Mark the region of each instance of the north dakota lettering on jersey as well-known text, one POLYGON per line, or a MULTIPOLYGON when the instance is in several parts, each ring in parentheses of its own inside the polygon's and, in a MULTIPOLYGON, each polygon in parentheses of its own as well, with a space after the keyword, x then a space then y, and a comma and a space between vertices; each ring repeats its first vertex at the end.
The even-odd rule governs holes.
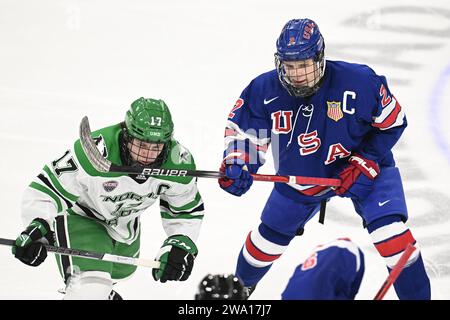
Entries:
MULTIPOLYGON (((44 166, 43 170, 31 183, 25 192, 22 211, 25 219, 30 221, 36 217, 41 217, 51 222, 55 216, 63 214, 76 214, 94 219, 103 224, 112 238, 123 243, 131 243, 138 237, 140 227, 139 216, 159 199, 163 226, 169 235, 175 232, 185 234, 195 241, 203 216, 204 206, 194 178, 185 176, 188 170, 195 170, 195 163, 189 151, 176 141, 172 140, 170 155, 160 169, 145 169, 154 174, 159 173, 163 176, 154 176, 142 179, 133 179, 129 175, 120 173, 105 173, 97 171, 88 160, 78 140, 74 143, 73 147, 65 152, 57 159, 44 166)), ((121 128, 119 124, 96 131, 92 134, 100 151, 111 161, 115 164, 121 165, 118 140, 121 128)))
MULTIPOLYGON (((133 192, 128 192, 123 194, 114 196, 104 195, 99 196, 102 197, 104 202, 110 201, 114 203, 118 202, 119 201, 123 201, 129 199, 135 200, 137 201, 141 201, 145 198, 151 198, 155 199, 161 194, 157 193, 156 194, 152 192, 146 195, 139 195, 133 192)), ((165 185, 167 189, 171 187, 166 185, 165 185)), ((160 190, 161 188, 157 189, 160 190)))

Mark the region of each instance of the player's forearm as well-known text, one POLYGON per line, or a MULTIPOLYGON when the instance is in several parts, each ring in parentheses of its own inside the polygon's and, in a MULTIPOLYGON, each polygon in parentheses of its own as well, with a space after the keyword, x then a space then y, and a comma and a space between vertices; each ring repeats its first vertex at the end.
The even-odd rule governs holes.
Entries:
POLYGON ((196 242, 200 233, 200 227, 201 229, 203 214, 201 217, 186 219, 181 218, 175 219, 163 219, 163 227, 168 237, 175 235, 184 235, 189 237, 192 241, 196 242))
POLYGON ((57 208, 54 202, 50 199, 43 197, 41 197, 33 190, 29 188, 25 191, 21 205, 21 214, 23 226, 28 226, 34 219, 39 218, 46 220, 51 227, 54 220, 58 213, 57 208))
POLYGON ((241 158, 242 162, 246 164, 250 172, 256 173, 261 166, 265 163, 265 157, 268 146, 262 147, 254 144, 248 139, 243 140, 237 140, 230 143, 227 148, 224 152, 224 158, 225 164, 229 160, 235 158, 241 158))
POLYGON ((225 145, 224 158, 233 157, 233 153, 239 152, 242 153, 248 168, 252 173, 256 173, 261 166, 265 163, 265 156, 271 140, 270 135, 270 130, 268 129, 262 124, 260 119, 252 118, 252 121, 247 121, 251 123, 237 123, 230 121, 228 121, 225 133, 225 145), (242 128, 249 128, 245 130, 242 128))

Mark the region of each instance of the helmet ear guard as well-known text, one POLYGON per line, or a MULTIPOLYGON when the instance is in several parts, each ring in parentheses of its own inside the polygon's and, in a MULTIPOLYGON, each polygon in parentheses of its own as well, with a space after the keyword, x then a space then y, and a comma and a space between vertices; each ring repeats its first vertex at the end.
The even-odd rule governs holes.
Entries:
MULTIPOLYGON (((287 22, 282 31, 276 43, 277 51, 275 54, 275 64, 279 79, 281 83, 292 96, 301 97, 305 97, 310 96, 317 92, 321 86, 325 68, 324 48, 325 48, 324 40, 316 23, 309 19, 294 19, 287 22), (284 63, 289 61, 294 62, 307 61, 305 60, 312 59, 314 63, 313 71, 308 74, 313 74, 313 79, 310 75, 306 84, 296 85, 292 82, 287 73, 284 63)), ((300 74, 306 75, 307 73, 305 68, 300 74)))

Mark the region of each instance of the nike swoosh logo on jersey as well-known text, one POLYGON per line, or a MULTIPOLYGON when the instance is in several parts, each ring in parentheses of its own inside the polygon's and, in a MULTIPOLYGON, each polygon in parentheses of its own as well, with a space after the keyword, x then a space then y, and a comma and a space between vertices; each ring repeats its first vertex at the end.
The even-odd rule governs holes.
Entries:
POLYGON ((264 99, 264 104, 266 105, 277 99, 279 96, 275 97, 269 100, 264 99))
POLYGON ((388 201, 380 202, 378 204, 380 207, 385 205, 387 203, 391 201, 392 200, 386 200, 388 201))

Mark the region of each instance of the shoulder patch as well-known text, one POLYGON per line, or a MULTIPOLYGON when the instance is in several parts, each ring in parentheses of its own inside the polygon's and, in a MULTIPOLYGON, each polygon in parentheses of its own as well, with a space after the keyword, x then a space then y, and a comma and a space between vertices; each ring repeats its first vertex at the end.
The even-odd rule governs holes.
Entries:
POLYGON ((110 192, 114 190, 118 185, 119 183, 116 181, 110 180, 112 181, 108 181, 103 183, 103 187, 106 192, 110 192))

